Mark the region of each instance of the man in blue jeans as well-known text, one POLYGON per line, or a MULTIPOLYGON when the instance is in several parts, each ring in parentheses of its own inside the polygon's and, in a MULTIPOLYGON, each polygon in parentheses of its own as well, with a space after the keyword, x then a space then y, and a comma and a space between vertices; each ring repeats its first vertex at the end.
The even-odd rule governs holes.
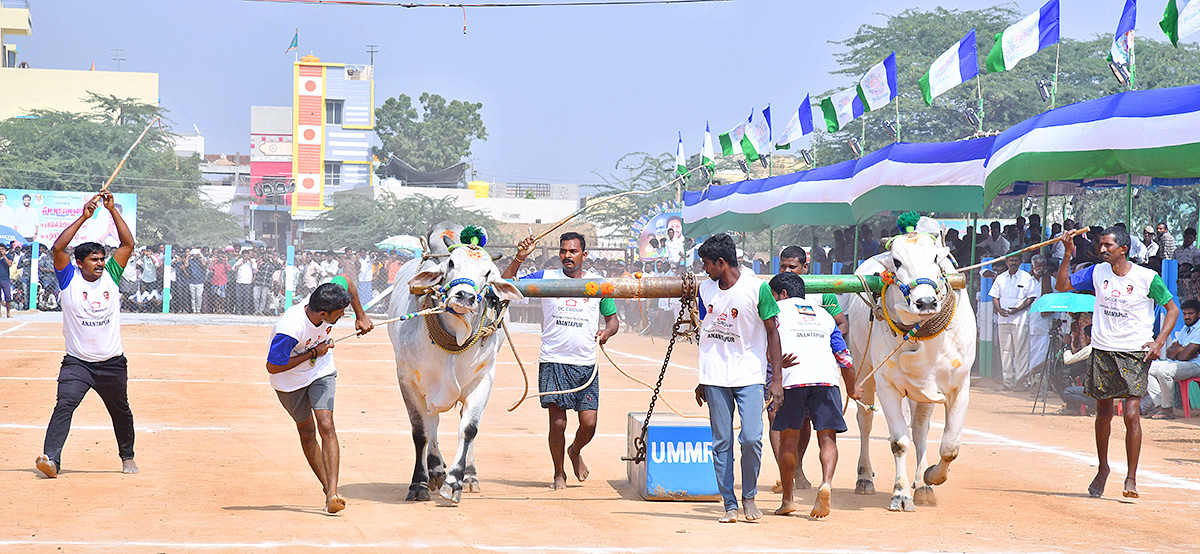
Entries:
MULTIPOLYGON (((710 281, 701 283, 699 299, 701 322, 699 349, 699 384, 695 392, 698 405, 708 401, 713 441, 713 459, 717 482, 724 504, 725 512, 718 522, 732 523, 737 521, 738 503, 734 495, 733 414, 735 405, 742 425, 738 440, 741 447, 742 503, 745 519, 753 523, 763 516, 755 502, 762 449, 764 382, 768 362, 773 367, 781 367, 781 351, 776 317, 780 310, 767 283, 739 269, 735 244, 728 234, 716 234, 704 242, 698 252, 710 281)), ((781 393, 771 395, 772 404, 777 407, 783 402, 781 393)))

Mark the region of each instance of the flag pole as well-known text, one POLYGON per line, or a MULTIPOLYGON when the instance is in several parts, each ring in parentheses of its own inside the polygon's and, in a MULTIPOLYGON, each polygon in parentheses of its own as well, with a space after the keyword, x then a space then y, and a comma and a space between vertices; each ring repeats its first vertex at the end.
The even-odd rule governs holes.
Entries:
POLYGON ((900 121, 900 112, 899 105, 901 97, 898 93, 896 100, 895 105, 896 115, 896 142, 901 142, 901 138, 900 134, 901 130, 900 121))
POLYGON ((1050 108, 1051 110, 1055 109, 1056 103, 1057 80, 1059 69, 1059 61, 1060 43, 1056 43, 1056 48, 1055 69, 1052 77, 1052 81, 1050 93, 1050 108))
POLYGON ((983 101, 981 81, 982 81, 982 75, 977 75, 976 78, 977 83, 978 109, 977 107, 979 126, 978 131, 982 133, 983 127, 984 113, 983 109, 984 105, 983 101))

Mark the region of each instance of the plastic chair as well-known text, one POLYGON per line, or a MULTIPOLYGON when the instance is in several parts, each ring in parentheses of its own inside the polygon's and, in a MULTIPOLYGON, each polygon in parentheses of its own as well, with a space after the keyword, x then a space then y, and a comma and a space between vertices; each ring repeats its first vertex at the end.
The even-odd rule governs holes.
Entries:
POLYGON ((1183 409, 1184 418, 1191 418, 1191 408, 1189 396, 1189 389, 1191 382, 1200 383, 1200 377, 1195 377, 1184 380, 1176 381, 1180 388, 1180 393, 1183 409))

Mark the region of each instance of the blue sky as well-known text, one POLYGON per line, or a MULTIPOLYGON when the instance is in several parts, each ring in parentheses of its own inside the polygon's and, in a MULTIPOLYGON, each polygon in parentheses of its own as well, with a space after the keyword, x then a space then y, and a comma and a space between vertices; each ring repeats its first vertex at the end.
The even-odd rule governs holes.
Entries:
MULTIPOLYGON (((597 183, 595 172, 609 174, 620 155, 633 151, 674 152, 677 131, 682 131, 688 154, 698 150, 706 119, 716 135, 745 118, 750 109, 771 104, 779 127, 804 96, 851 84, 845 77, 829 75, 840 47, 827 41, 845 39, 861 24, 881 24, 885 17, 911 7, 977 9, 997 4, 986 0, 923 2, 903 0, 748 0, 696 5, 490 9, 467 9, 467 34, 463 34, 462 10, 262 3, 227 0, 119 0, 30 0, 35 29, 31 37, 12 37, 22 59, 39 68, 116 69, 109 49, 124 49, 122 70, 158 72, 162 105, 170 110, 175 129, 189 132, 194 124, 205 132, 208 153, 248 153, 250 105, 290 105, 292 54, 284 54, 296 27, 300 29, 300 51, 331 62, 367 63, 366 44, 376 44, 376 103, 403 93, 415 97, 425 90, 452 99, 481 102, 489 139, 475 145, 471 161, 482 178, 495 181, 597 183)), ((1125 0, 1061 0, 1063 35, 1080 39, 1113 31, 1125 0)), ((1142 0, 1137 35, 1164 40, 1157 26, 1166 0, 1142 0)), ((1037 10, 1042 0, 1015 2, 1024 14, 1037 10)))

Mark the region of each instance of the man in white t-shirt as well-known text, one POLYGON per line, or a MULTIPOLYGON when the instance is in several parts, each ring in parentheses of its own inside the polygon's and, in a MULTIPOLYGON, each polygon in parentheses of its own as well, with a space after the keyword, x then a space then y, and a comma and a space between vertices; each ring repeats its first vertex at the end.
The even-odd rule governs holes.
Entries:
MULTIPOLYGON (((742 505, 746 521, 757 521, 762 515, 755 502, 762 449, 762 407, 767 364, 782 368, 777 320, 779 309, 769 286, 739 265, 734 241, 728 234, 720 233, 709 237, 697 251, 709 280, 700 283, 698 300, 701 320, 699 348, 699 384, 695 391, 698 404, 708 403, 713 440, 713 464, 725 511, 718 521, 724 523, 737 522, 738 502, 734 492, 733 416, 736 407, 742 427, 737 439, 741 447, 742 505)), ((772 391, 771 402, 777 409, 783 402, 782 391, 772 391)))
MULTIPOLYGON (((612 298, 543 298, 543 325, 539 363, 539 393, 576 390, 570 393, 540 396, 541 405, 549 412, 549 434, 548 441, 554 473, 551 489, 565 489, 567 479, 563 457, 569 457, 577 479, 584 482, 590 473, 582 457, 582 450, 595 435, 598 418, 599 379, 596 370, 597 344, 603 344, 620 329, 615 303, 612 298), (577 411, 579 426, 571 445, 567 448, 565 434, 568 423, 567 410, 577 411), (598 327, 601 316, 605 324, 603 328, 598 327)), ((541 270, 525 275, 520 279, 601 279, 600 275, 582 268, 587 257, 585 236, 569 231, 560 236, 559 258, 562 268, 558 270, 541 270)), ((532 235, 518 245, 517 254, 502 274, 503 279, 511 279, 516 275, 521 265, 537 246, 532 235)))
POLYGON ((340 452, 333 416, 337 372, 331 350, 334 346, 329 334, 348 306, 353 305, 356 316, 356 327, 361 335, 368 332, 374 327, 353 296, 355 288, 339 275, 335 281, 318 286, 307 299, 285 311, 275 325, 272 340, 265 365, 279 400, 295 421, 303 450, 311 468, 321 483, 325 494, 325 508, 328 513, 336 513, 345 508, 345 500, 337 494, 340 452))
POLYGON ((1179 310, 1161 277, 1150 269, 1132 264, 1128 258, 1130 238, 1126 229, 1112 226, 1102 232, 1099 243, 1102 263, 1086 267, 1072 274, 1070 270, 1070 259, 1074 254, 1074 242, 1065 232, 1062 237, 1065 254, 1058 270, 1056 288, 1060 291, 1095 291, 1095 301, 1091 336, 1093 349, 1084 378, 1085 393, 1097 400, 1095 431, 1098 456, 1098 472, 1088 489, 1092 497, 1102 496, 1110 470, 1107 455, 1115 399, 1122 399, 1126 432, 1127 473, 1122 496, 1137 498, 1136 473, 1141 444, 1140 402, 1148 387, 1148 375, 1151 362, 1157 359, 1175 325, 1179 310), (1155 304, 1166 307, 1166 315, 1157 338, 1153 335, 1155 304))
POLYGON ((235 274, 234 291, 235 313, 242 314, 250 314, 253 310, 253 278, 258 266, 257 260, 253 259, 254 253, 252 248, 244 247, 239 258, 233 264, 231 269, 235 274))
POLYGON ((1150 377, 1158 382, 1161 388, 1161 397, 1159 401, 1159 412, 1151 417, 1155 419, 1175 419, 1173 408, 1174 382, 1200 376, 1200 361, 1197 357, 1200 353, 1200 325, 1197 324, 1200 319, 1200 301, 1189 299, 1183 302, 1181 310, 1185 326, 1175 332, 1172 343, 1166 350, 1166 358, 1152 362, 1149 371, 1150 377))
POLYGON ((118 283, 134 249, 133 235, 114 206, 112 193, 101 192, 86 203, 80 216, 59 235, 52 248, 60 296, 66 352, 58 376, 57 401, 46 432, 43 453, 35 462, 37 469, 48 478, 56 477, 61 468, 61 453, 70 428, 73 413, 89 390, 94 389, 103 400, 113 422, 123 473, 130 474, 139 472, 134 460, 134 424, 127 393, 128 370, 120 336, 120 296, 118 283), (120 245, 109 259, 102 245, 85 241, 74 248, 74 265, 66 250, 80 228, 95 212, 102 202, 116 223, 120 245))
POLYGON ((847 385, 849 397, 858 400, 863 390, 857 382, 850 352, 836 323, 820 302, 806 299, 804 281, 797 273, 783 272, 771 279, 770 286, 779 307, 778 326, 782 356, 782 371, 772 371, 770 389, 782 393, 784 401, 774 412, 771 429, 780 433, 780 448, 777 461, 782 479, 783 499, 776 515, 787 515, 799 509, 794 500, 794 471, 798 463, 797 447, 803 430, 811 426, 817 434, 823 478, 810 516, 820 518, 830 515, 832 480, 837 460, 836 434, 847 430, 842 411, 839 378, 847 385))
POLYGON ((22 206, 18 207, 14 212, 15 224, 14 229, 26 239, 32 241, 36 239, 40 222, 40 210, 31 205, 32 198, 28 193, 22 196, 22 206))
POLYGON ((995 390, 1011 390, 1015 387, 1024 386, 1029 370, 1029 338, 1028 309, 1038 295, 1037 291, 1039 286, 1028 273, 1020 269, 1021 262, 1019 255, 1004 259, 1008 270, 996 276, 989 293, 997 318, 997 327, 1002 363, 1002 379, 995 390))

